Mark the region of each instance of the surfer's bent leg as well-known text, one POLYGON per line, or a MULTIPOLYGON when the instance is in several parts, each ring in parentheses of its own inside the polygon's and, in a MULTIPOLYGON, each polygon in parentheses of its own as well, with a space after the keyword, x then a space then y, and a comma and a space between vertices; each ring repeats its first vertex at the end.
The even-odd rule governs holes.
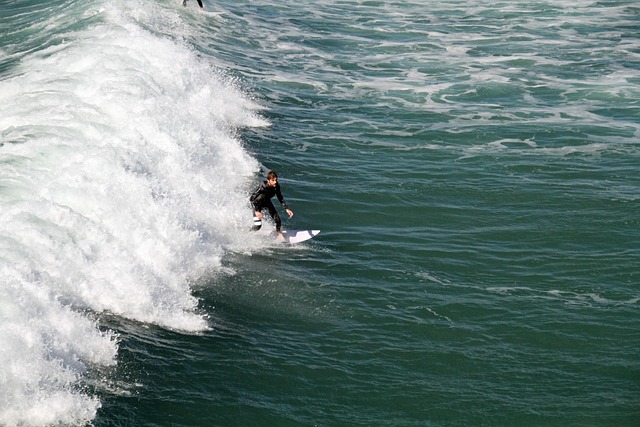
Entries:
POLYGON ((262 226, 262 218, 257 216, 256 214, 260 212, 265 208, 264 203, 264 201, 260 200, 257 201, 251 200, 252 206, 254 211, 252 231, 259 231, 262 226))
POLYGON ((276 209, 271 201, 270 200, 266 208, 273 219, 275 223, 276 227, 276 232, 280 232, 281 228, 281 219, 276 209))
POLYGON ((252 231, 259 231, 262 225, 262 221, 259 217, 255 216, 253 218, 254 223, 252 229, 252 231))

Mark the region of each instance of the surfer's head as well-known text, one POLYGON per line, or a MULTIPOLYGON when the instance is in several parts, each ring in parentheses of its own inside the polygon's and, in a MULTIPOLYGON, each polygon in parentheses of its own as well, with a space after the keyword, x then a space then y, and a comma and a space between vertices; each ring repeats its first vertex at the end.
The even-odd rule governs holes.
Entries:
POLYGON ((267 175, 267 182, 269 186, 275 187, 277 184, 277 175, 275 171, 269 171, 267 175))

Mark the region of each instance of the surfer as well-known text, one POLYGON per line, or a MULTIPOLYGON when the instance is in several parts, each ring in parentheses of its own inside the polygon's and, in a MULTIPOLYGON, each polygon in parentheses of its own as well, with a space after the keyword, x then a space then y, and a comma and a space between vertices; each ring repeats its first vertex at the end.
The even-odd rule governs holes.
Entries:
MULTIPOLYGON (((205 10, 204 9, 203 5, 202 0, 197 0, 198 4, 199 5, 201 10, 205 10)), ((182 5, 186 7, 187 1, 188 0, 183 0, 182 5)))
POLYGON ((289 216, 289 218, 293 217, 293 213, 288 207, 282 195, 276 172, 269 171, 265 181, 261 182, 259 186, 249 198, 254 210, 254 223, 253 230, 256 231, 260 229, 262 225, 262 220, 263 216, 262 211, 266 209, 276 224, 276 233, 280 238, 284 238, 281 229, 281 219, 272 202, 271 198, 275 195, 289 216))

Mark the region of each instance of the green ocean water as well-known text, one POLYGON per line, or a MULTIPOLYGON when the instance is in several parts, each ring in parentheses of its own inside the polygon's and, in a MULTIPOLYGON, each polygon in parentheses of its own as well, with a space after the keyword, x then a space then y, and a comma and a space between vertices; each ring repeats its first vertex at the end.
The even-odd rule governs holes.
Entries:
MULTIPOLYGON (((114 153, 131 152, 124 169, 153 183, 151 207, 125 199, 133 229, 162 221, 169 214, 198 236, 192 247, 167 238, 158 253, 197 253, 179 258, 175 283, 153 269, 161 284, 147 285, 148 272, 130 280, 131 300, 148 288, 164 297, 131 309, 123 303, 109 304, 99 292, 82 299, 66 288, 52 286, 58 299, 118 338, 114 364, 88 361, 70 388, 99 402, 92 416, 60 411, 59 424, 107 426, 637 426, 640 422, 640 38, 640 9, 634 2, 502 1, 226 1, 206 2, 203 14, 192 0, 182 9, 179 1, 81 2, 59 0, 55 17, 79 27, 44 26, 54 40, 49 47, 35 48, 36 28, 42 14, 24 11, 22 2, 7 3, 21 20, 2 19, 5 58, 0 63, 0 91, 14 94, 21 109, 52 81, 67 80, 71 93, 89 91, 72 72, 84 62, 64 62, 60 73, 38 80, 30 90, 12 85, 14 69, 41 48, 44 62, 67 55, 66 45, 94 37, 101 50, 85 49, 117 77, 92 97, 105 94, 93 107, 107 113, 105 139, 96 139, 95 148, 116 137, 126 141, 114 153), (295 213, 284 228, 318 228, 323 232, 308 243, 288 247, 249 234, 250 212, 237 209, 261 176, 260 168, 278 170, 285 198, 295 213), (197 302, 184 310, 205 319, 205 328, 163 319, 181 285, 197 302), (167 111, 158 123, 136 122, 130 129, 145 129, 168 155, 152 159, 152 141, 137 147, 146 134, 114 130, 127 115, 146 117, 148 111, 167 111), (171 196, 190 183, 212 196, 192 207, 203 215, 191 217, 179 208, 193 199, 171 196), (182 139, 200 142, 187 156, 192 162, 164 169, 182 139), (116 97, 131 94, 134 100, 111 118, 116 97), (150 44, 135 56, 118 48, 132 44, 150 44), (176 68, 173 81, 155 70, 176 68), (114 28, 137 35, 126 42, 114 28), (178 59, 166 53, 167 45, 176 46, 178 59)), ((50 147, 38 124, 16 118, 1 123, 5 147, 26 147, 2 159, 29 178, 31 147, 50 147)), ((105 267, 125 271, 113 237, 94 243, 93 255, 109 254, 105 267)), ((160 244, 139 238, 127 251, 135 254, 133 272, 155 263, 139 254, 160 244)), ((5 178, 2 202, 14 209, 13 195, 42 190, 5 178)), ((97 202, 79 226, 100 228, 112 202, 97 202)), ((0 410, 6 425, 48 425, 36 416, 18 421, 0 410)), ((94 118, 78 113, 81 129, 91 141, 94 118)), ((6 239, 2 260, 8 264, 15 240, 6 239)), ((75 174, 61 178, 65 188, 77 188, 75 174)), ((17 407, 29 401, 29 393, 5 402, 17 407)), ((24 283, 32 283, 35 269, 24 267, 24 283)), ((67 244, 85 246, 80 230, 67 244)), ((42 205, 28 206, 25 215, 38 216, 42 205)), ((34 249, 30 266, 48 257, 34 249)), ((68 287, 96 279, 88 272, 68 287)), ((56 272, 56 260, 42 263, 45 271, 56 272)), ((88 171, 88 186, 103 190, 88 171)))

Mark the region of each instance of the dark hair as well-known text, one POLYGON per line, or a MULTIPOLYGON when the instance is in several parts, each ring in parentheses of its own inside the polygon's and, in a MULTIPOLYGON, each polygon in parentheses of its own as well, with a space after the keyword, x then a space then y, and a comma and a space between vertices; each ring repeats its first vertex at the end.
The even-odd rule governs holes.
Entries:
POLYGON ((278 178, 276 172, 274 171, 269 171, 267 175, 267 180, 269 180, 275 178, 277 179, 278 178))

